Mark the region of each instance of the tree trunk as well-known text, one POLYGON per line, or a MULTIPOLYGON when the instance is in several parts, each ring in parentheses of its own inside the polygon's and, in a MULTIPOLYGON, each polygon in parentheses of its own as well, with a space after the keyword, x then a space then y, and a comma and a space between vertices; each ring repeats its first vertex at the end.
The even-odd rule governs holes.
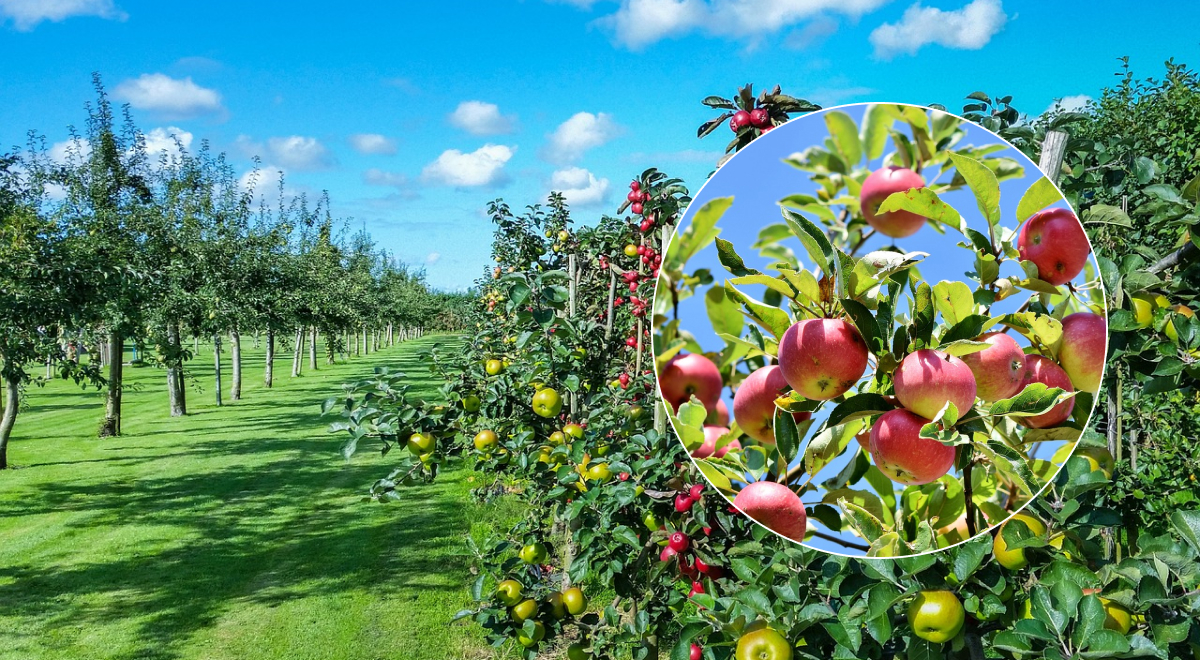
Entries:
POLYGON ((273 386, 273 363, 275 356, 275 333, 273 328, 268 328, 266 339, 266 351, 264 375, 264 381, 265 387, 270 388, 273 386))
POLYGON ((326 362, 329 366, 335 364, 336 348, 335 342, 333 338, 336 337, 336 333, 327 331, 326 336, 327 337, 325 346, 326 362))
POLYGON ((108 387, 106 395, 106 405, 105 418, 99 431, 99 437, 119 436, 121 432, 121 413, 123 366, 123 339, 119 333, 114 331, 109 336, 107 344, 108 387))
POLYGON ((313 371, 317 370, 317 354, 318 330, 316 326, 311 327, 311 341, 309 345, 309 366, 313 371))
POLYGON ((4 402, 3 413, 0 417, 0 469, 8 468, 7 455, 8 444, 18 411, 19 401, 19 381, 15 377, 4 379, 4 402))
POLYGON ((217 406, 223 406, 222 395, 222 381, 221 358, 221 334, 213 334, 214 371, 215 387, 214 385, 215 401, 217 406))
POLYGON ((239 401, 241 397, 242 382, 241 353, 240 332, 236 329, 230 330, 231 348, 231 376, 232 380, 230 397, 232 401, 239 401))
POLYGON ((292 376, 297 377, 302 373, 304 344, 305 340, 305 333, 302 325, 297 329, 295 345, 293 353, 293 361, 292 376))
POLYGON ((167 329, 167 345, 168 355, 172 356, 167 363, 167 379, 170 413, 172 418, 187 415, 186 407, 185 392, 182 366, 181 345, 178 323, 170 323, 167 329))

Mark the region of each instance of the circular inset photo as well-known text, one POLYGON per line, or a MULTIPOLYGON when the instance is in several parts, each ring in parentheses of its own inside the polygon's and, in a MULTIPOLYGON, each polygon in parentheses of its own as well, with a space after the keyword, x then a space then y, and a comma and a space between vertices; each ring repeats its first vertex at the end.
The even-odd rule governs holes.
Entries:
POLYGON ((659 387, 673 427, 704 475, 738 510, 781 536, 829 552, 857 556, 907 556, 941 549, 985 532, 1016 514, 1053 479, 1087 426, 1104 368, 1107 328, 1102 286, 1083 227, 1054 184, 1025 154, 978 125, 933 108, 898 104, 856 104, 811 113, 770 131, 727 160, 695 196, 666 252, 654 299, 654 344, 659 387))

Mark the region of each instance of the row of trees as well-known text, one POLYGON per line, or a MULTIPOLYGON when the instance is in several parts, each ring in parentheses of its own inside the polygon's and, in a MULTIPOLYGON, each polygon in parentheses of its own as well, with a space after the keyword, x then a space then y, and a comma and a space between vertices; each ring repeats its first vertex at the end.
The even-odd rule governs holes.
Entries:
POLYGON ((277 346, 292 350, 292 376, 318 367, 317 340, 323 337, 325 360, 372 351, 432 328, 458 328, 467 296, 433 292, 417 272, 379 248, 365 230, 348 235, 345 221, 334 217, 327 194, 313 200, 302 194, 290 194, 281 177, 272 195, 256 196, 258 170, 243 181, 227 158, 204 143, 190 151, 177 137, 172 149, 151 152, 145 135, 127 112, 113 108, 96 76, 97 100, 87 106, 87 119, 81 130, 73 129, 65 150, 47 150, 45 140, 32 132, 26 148, 0 158, 0 369, 6 395, 0 431, 0 467, 6 467, 6 448, 17 414, 22 391, 42 368, 83 385, 106 388, 101 437, 121 434, 124 350, 130 344, 165 370, 171 416, 186 415, 186 368, 204 338, 213 344, 216 404, 242 397, 242 337, 249 333, 265 344, 264 384, 272 386, 277 346), (227 345, 232 365, 230 389, 225 393, 220 364, 227 345))

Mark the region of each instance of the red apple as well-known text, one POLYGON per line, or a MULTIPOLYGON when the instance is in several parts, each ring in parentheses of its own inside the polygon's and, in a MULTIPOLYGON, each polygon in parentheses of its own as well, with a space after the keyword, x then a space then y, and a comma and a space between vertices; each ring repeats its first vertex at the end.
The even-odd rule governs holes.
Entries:
MULTIPOLYGON (((765 445, 775 445, 774 431, 775 399, 785 394, 790 388, 778 365, 770 365, 754 371, 742 381, 734 395, 734 416, 739 426, 746 434, 765 445)), ((798 422, 811 418, 811 413, 794 413, 793 418, 798 422)))
POLYGON ((690 453, 693 458, 706 458, 714 455, 718 439, 729 432, 729 428, 705 425, 704 430, 704 441, 702 445, 690 453))
POLYGON ((1056 286, 1064 284, 1075 278, 1083 269, 1090 250, 1090 245, 1082 227, 1075 215, 1069 209, 1053 208, 1037 212, 1021 227, 1018 239, 1018 248, 1021 259, 1031 261, 1038 267, 1038 278, 1056 286))
POLYGON ((932 349, 922 349, 910 354, 904 358, 893 374, 895 394, 901 405, 921 417, 933 419, 947 402, 953 402, 960 416, 965 415, 974 403, 976 395, 976 382, 971 369, 960 358, 932 349))
POLYGON ((689 401, 693 394, 701 401, 707 410, 714 410, 719 400, 723 384, 719 371, 715 364, 703 355, 695 354, 674 356, 663 368, 660 377, 660 387, 664 398, 676 411, 682 403, 689 401))
MULTIPOLYGON (((1026 355, 1026 375, 1022 385, 1022 389, 1027 385, 1035 382, 1044 384, 1048 387, 1061 388, 1072 393, 1075 389, 1066 371, 1051 359, 1038 355, 1026 355)), ((1055 406, 1049 411, 1040 415, 1016 418, 1022 423, 1032 428, 1045 428, 1059 425, 1071 416, 1074 405, 1073 397, 1055 406)))
POLYGON ((769 112, 764 108, 756 108, 750 112, 749 120, 751 125, 758 128, 762 128, 770 124, 769 112))
POLYGON ((739 110, 732 116, 729 124, 732 131, 736 133, 742 128, 751 124, 751 114, 744 110, 739 110))
MULTIPOLYGON (((807 319, 792 325, 782 337, 778 351, 779 367, 787 383, 802 396, 815 400, 828 400, 843 394, 855 384, 866 369, 868 353, 866 345, 857 329, 850 323, 841 319, 807 319)), ((735 419, 737 405, 735 399, 735 419)))
POLYGON ((807 521, 805 509, 798 495, 783 484, 769 481, 757 481, 749 484, 738 492, 732 505, 751 518, 783 536, 796 541, 802 541, 807 528, 807 521))
POLYGON ((919 437, 920 429, 930 421, 904 409, 896 409, 882 414, 872 427, 869 440, 871 456, 878 468, 892 480, 902 484, 919 485, 932 482, 949 472, 953 466, 956 454, 954 447, 944 445, 936 440, 919 437))
POLYGON ((1025 374, 1026 364, 1025 354, 1013 338, 1003 333, 997 332, 984 335, 979 340, 990 344, 989 348, 963 356, 962 360, 967 364, 974 376, 976 384, 976 395, 985 402, 992 402, 1011 397, 1019 391, 1025 374))
POLYGON ((1077 389, 1093 393, 1098 391, 1106 355, 1107 337, 1107 325, 1104 317, 1088 312, 1068 314, 1062 321, 1063 333, 1059 359, 1071 382, 1077 389))
POLYGON ((891 194, 916 188, 925 188, 925 183, 921 176, 910 169, 894 166, 873 171, 862 184, 860 198, 862 214, 867 223, 882 234, 894 238, 904 238, 914 234, 926 223, 926 218, 911 212, 901 210, 878 214, 878 208, 891 194))
POLYGON ((723 399, 718 401, 715 409, 711 411, 705 421, 706 424, 717 426, 728 426, 730 420, 728 407, 723 399))

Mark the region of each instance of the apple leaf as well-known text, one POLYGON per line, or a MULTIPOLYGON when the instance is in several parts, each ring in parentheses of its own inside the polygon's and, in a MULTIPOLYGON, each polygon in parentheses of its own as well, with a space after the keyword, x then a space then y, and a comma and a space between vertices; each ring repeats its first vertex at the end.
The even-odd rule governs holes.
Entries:
POLYGON ((839 504, 840 500, 845 500, 861 507, 881 522, 892 520, 892 512, 886 508, 878 496, 874 493, 868 491, 843 488, 829 491, 823 495, 821 502, 829 504, 839 504))
POLYGON ((960 357, 985 350, 992 345, 986 342, 963 339, 941 345, 938 349, 952 356, 960 357))
POLYGON ((721 230, 715 225, 733 203, 734 197, 720 197, 707 202, 693 215, 690 223, 686 229, 677 235, 677 240, 670 241, 665 259, 669 270, 681 270, 686 262, 698 252, 708 246, 719 234, 721 230))
POLYGON ((871 353, 879 355, 887 352, 887 347, 882 337, 878 323, 867 307, 861 302, 848 298, 844 298, 840 301, 844 310, 849 314, 871 353))
POLYGON ((729 281, 725 283, 726 295, 743 305, 744 313, 752 320, 779 339, 793 323, 787 313, 777 307, 771 306, 750 298, 738 291, 729 281))
POLYGON ((882 156, 888 137, 888 133, 895 121, 895 117, 881 104, 870 104, 866 109, 862 119, 860 141, 868 160, 874 160, 882 156))
POLYGON ((948 324, 952 326, 961 322, 973 314, 974 308, 974 300, 970 289, 965 283, 956 281, 941 281, 933 287, 933 299, 936 307, 948 324))
POLYGON ((831 111, 824 114, 825 121, 830 135, 844 161, 851 166, 855 165, 862 159, 863 150, 857 126, 852 118, 847 113, 839 111, 831 111))
POLYGON ((1058 388, 1051 388, 1042 383, 1033 382, 1029 384, 1014 397, 997 401, 991 405, 988 414, 993 416, 1023 417, 1040 415, 1049 411, 1057 405, 1072 398, 1075 393, 1058 388))
POLYGON ((1170 519, 1172 525, 1182 538, 1198 553, 1200 553, 1200 511, 1193 510, 1189 511, 1177 510, 1171 514, 1170 519))
POLYGON ((834 249, 828 238, 823 231, 802 215, 789 209, 780 207, 785 220, 792 232, 800 241, 808 253, 811 260, 827 275, 831 275, 835 257, 834 249))
POLYGON ((974 194, 978 208, 989 225, 996 226, 1000 220, 1000 192, 999 183, 994 172, 982 162, 964 155, 948 151, 948 156, 963 179, 974 194))
POLYGON ((736 250, 731 242, 719 238, 715 238, 719 261, 725 269, 735 276, 740 276, 760 274, 758 270, 746 267, 742 258, 737 254, 736 250))
MULTIPOLYGON (((1017 211, 1017 218, 1018 224, 1022 223, 1039 211, 1063 199, 1061 194, 1055 186, 1047 177, 1043 176, 1032 184, 1024 193, 1018 204, 1017 211)), ((1126 216, 1126 226, 1128 226, 1128 217, 1126 216)))
POLYGON ((777 269, 790 285, 809 300, 815 301, 820 299, 820 286, 816 278, 811 272, 805 270, 777 269))
POLYGON ((909 334, 912 341, 912 350, 923 348, 930 344, 932 333, 934 326, 935 309, 933 302, 932 288, 923 280, 916 289, 913 301, 913 319, 909 334))
POLYGON ((937 223, 947 225, 964 232, 966 228, 961 216, 955 209, 944 202, 931 190, 927 188, 918 188, 891 194, 880 205, 878 212, 883 213, 900 210, 908 211, 929 219, 937 223))
POLYGON ((890 404, 882 395, 875 393, 861 393, 852 396, 836 406, 830 414, 826 423, 832 426, 846 423, 854 420, 872 416, 894 409, 894 405, 890 404))
POLYGON ((850 524, 859 534, 864 539, 872 543, 883 535, 887 531, 882 522, 863 507, 853 503, 843 497, 837 501, 838 506, 843 510, 850 524))
POLYGON ((784 460, 785 465, 790 464, 798 452, 800 441, 799 433, 792 413, 776 408, 774 416, 774 435, 777 448, 784 460))
POLYGON ((706 312, 715 332, 739 336, 744 326, 744 320, 736 302, 732 300, 727 296, 724 288, 715 286, 708 289, 705 296, 706 312))
POLYGON ((752 284, 759 284, 777 292, 790 299, 795 299, 799 292, 787 282, 782 279, 763 274, 735 277, 728 281, 739 285, 752 284))
POLYGON ((804 461, 806 472, 813 477, 831 461, 843 452, 847 444, 847 434, 848 428, 854 429, 845 425, 831 426, 827 424, 825 428, 818 433, 809 441, 804 454, 804 461))
POLYGON ((691 401, 685 402, 679 406, 678 413, 671 410, 671 406, 665 406, 668 415, 680 439, 689 452, 694 450, 702 445, 704 441, 703 423, 707 415, 707 410, 694 396, 691 401))

